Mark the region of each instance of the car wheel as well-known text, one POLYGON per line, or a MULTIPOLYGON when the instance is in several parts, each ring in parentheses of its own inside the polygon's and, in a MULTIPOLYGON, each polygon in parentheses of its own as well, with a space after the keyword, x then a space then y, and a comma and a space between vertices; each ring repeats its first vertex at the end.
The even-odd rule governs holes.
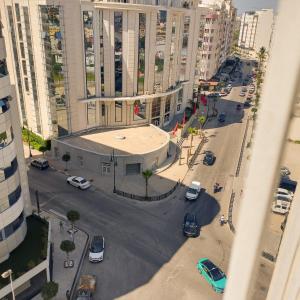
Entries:
POLYGON ((70 184, 69 180, 68 182, 67 180, 67 184, 70 184))

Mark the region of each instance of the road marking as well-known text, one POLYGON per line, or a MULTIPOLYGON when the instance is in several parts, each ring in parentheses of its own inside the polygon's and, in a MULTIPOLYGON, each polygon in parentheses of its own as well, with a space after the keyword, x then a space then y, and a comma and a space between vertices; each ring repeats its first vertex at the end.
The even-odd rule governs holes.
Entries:
POLYGON ((55 210, 51 209, 49 209, 49 213, 50 212, 66 220, 67 220, 67 217, 64 215, 60 213, 55 210))

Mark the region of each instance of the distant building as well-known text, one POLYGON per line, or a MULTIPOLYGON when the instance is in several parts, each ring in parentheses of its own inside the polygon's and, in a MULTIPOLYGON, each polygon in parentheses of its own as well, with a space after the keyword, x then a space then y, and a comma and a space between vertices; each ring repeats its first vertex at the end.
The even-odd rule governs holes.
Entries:
POLYGON ((239 37, 238 46, 243 49, 254 57, 261 47, 265 47, 268 52, 270 46, 274 20, 274 15, 272 9, 263 9, 256 11, 249 11, 244 13, 241 18, 240 32, 239 37))

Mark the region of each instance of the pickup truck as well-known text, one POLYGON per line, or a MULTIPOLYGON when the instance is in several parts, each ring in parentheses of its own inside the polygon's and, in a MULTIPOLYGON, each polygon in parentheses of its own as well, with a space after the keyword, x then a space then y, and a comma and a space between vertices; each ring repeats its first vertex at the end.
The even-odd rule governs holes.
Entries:
POLYGON ((79 282, 76 295, 76 300, 92 300, 93 298, 93 293, 95 292, 96 288, 96 276, 92 275, 82 275, 79 280, 79 282))

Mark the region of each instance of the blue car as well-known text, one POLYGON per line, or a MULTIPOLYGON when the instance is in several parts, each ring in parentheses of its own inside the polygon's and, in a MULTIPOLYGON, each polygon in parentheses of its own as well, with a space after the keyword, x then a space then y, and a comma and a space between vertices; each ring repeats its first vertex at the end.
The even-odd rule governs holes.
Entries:
POLYGON ((226 276, 223 271, 219 268, 207 258, 203 258, 198 261, 197 268, 199 272, 204 278, 212 287, 217 293, 223 293, 225 288, 227 279, 226 276))

